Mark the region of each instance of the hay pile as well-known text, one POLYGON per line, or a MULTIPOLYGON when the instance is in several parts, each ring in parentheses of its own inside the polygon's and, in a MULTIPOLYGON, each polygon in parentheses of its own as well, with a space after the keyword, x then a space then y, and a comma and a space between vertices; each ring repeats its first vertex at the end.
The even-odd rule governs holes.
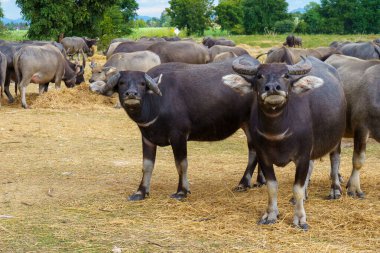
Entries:
POLYGON ((88 83, 82 83, 82 84, 73 88, 69 88, 63 87, 59 90, 52 89, 48 91, 48 92, 36 97, 36 99, 30 103, 31 107, 36 108, 64 109, 72 108, 79 109, 87 109, 100 108, 105 106, 107 107, 111 107, 115 104, 117 100, 116 96, 111 97, 107 97, 91 92, 90 92, 88 83))
MULTIPOLYGON (((253 46, 253 47, 249 45, 245 44, 238 44, 237 47, 240 47, 248 51, 248 52, 251 56, 256 57, 261 54, 268 52, 271 49, 269 48, 262 48, 259 46, 253 46)), ((264 55, 259 58, 259 60, 262 62, 264 62, 266 58, 266 55, 264 55)))

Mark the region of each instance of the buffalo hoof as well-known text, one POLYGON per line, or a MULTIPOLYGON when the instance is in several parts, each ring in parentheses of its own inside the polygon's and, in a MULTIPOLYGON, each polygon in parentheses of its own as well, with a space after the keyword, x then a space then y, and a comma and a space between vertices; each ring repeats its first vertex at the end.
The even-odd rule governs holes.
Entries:
MULTIPOLYGON (((141 193, 137 193, 133 194, 128 197, 128 201, 139 201, 145 199, 145 195, 141 193)), ((148 195, 147 193, 146 195, 148 195)))
POLYGON ((14 99, 12 98, 8 100, 8 104, 13 104, 14 103, 14 99))
POLYGON ((264 219, 260 219, 260 222, 259 220, 258 225, 268 225, 273 224, 277 222, 277 219, 270 219, 266 218, 264 219))
POLYGON ((234 188, 233 189, 234 192, 244 192, 251 188, 250 186, 246 186, 242 184, 240 184, 234 188))
POLYGON ((333 200, 340 199, 341 197, 341 190, 337 189, 331 189, 330 195, 327 197, 329 200, 333 200))
POLYGON ((359 192, 355 191, 357 192, 353 191, 349 191, 347 194, 351 197, 358 197, 360 199, 364 199, 365 197, 365 196, 364 192, 359 192))
MULTIPOLYGON (((170 197, 178 200, 182 200, 186 198, 187 198, 187 192, 180 191, 180 192, 175 193, 170 196, 170 197)), ((189 191, 188 193, 190 193, 189 191)))
POLYGON ((256 181, 258 182, 254 183, 253 187, 255 188, 259 188, 267 184, 265 183, 267 182, 262 182, 256 181))
POLYGON ((296 226, 298 228, 304 231, 308 231, 309 227, 307 223, 303 223, 305 224, 300 224, 296 226))

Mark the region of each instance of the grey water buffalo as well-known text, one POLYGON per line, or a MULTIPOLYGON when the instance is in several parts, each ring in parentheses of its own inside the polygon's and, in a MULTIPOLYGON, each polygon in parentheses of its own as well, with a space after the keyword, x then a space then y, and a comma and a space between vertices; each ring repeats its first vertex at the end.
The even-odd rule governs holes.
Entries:
MULTIPOLYGON (((122 71, 108 80, 107 84, 100 86, 90 86, 91 89, 105 95, 111 95, 115 92, 118 92, 121 104, 131 119, 136 122, 142 134, 143 154, 143 177, 137 191, 130 196, 128 200, 142 200, 150 193, 150 183, 153 169, 155 162, 157 146, 166 146, 171 145, 174 155, 179 178, 177 191, 171 197, 179 199, 185 198, 190 191, 187 175, 188 164, 187 159, 187 141, 215 141, 227 138, 240 128, 244 128, 248 140, 249 156, 247 170, 251 170, 256 164, 256 154, 252 151, 251 139, 247 130, 253 95, 249 94, 245 96, 240 96, 222 83, 222 76, 233 73, 231 61, 230 62, 214 63, 199 65, 180 63, 172 63, 162 64, 150 70, 146 73, 133 71, 122 71)), ((250 60, 256 62, 255 58, 250 60)))
POLYGON ((193 42, 187 41, 176 41, 170 42, 164 41, 166 42, 157 42, 146 49, 155 53, 160 57, 161 63, 174 62, 180 62, 194 64, 204 64, 210 62, 210 56, 208 50, 205 46, 193 42))
MULTIPOLYGON (((1 89, 0 94, 1 98, 3 96, 4 86, 5 81, 6 77, 7 64, 7 60, 6 56, 2 53, 0 51, 0 85, 1 89)), ((1 100, 0 102, 0 107, 1 105, 1 100)))
POLYGON ((265 58, 265 63, 286 63, 291 64, 299 62, 301 60, 301 56, 313 56, 323 61, 327 59, 331 55, 340 52, 336 48, 328 47, 320 47, 313 49, 308 49, 290 48, 283 47, 271 49, 268 53, 266 60, 265 58))
POLYGON ((282 44, 285 46, 291 47, 295 47, 297 46, 302 47, 302 39, 301 37, 297 37, 293 35, 288 35, 285 42, 282 44))
POLYGON ((352 56, 358 58, 366 60, 373 59, 380 59, 380 46, 373 42, 357 42, 353 43, 346 43, 339 46, 338 47, 339 51, 343 54, 348 56, 352 56))
POLYGON ((232 40, 228 40, 224 38, 214 39, 210 37, 206 37, 202 40, 202 44, 209 48, 213 47, 215 45, 219 45, 230 46, 232 47, 236 45, 232 40))
POLYGON ((55 82, 56 88, 60 88, 61 80, 63 80, 67 87, 73 87, 76 82, 77 75, 83 75, 83 74, 79 66, 74 70, 70 68, 69 62, 60 52, 57 48, 48 44, 43 46, 35 46, 33 45, 25 46, 15 53, 13 61, 16 75, 19 82, 19 87, 21 94, 21 100, 23 108, 28 108, 26 101, 26 88, 29 83, 34 83, 39 84, 39 90, 41 94, 49 82, 55 82))
POLYGON ((235 55, 240 56, 245 54, 249 54, 248 51, 240 47, 234 47, 219 45, 215 45, 209 49, 210 56, 212 61, 214 60, 215 56, 221 53, 226 52, 233 52, 235 55))
POLYGON ((61 43, 64 47, 66 51, 67 55, 71 56, 72 57, 76 54, 79 56, 80 53, 84 53, 88 55, 88 56, 92 56, 94 53, 92 49, 93 48, 89 48, 84 39, 80 37, 66 37, 61 40, 61 43))
POLYGON ((127 42, 123 42, 116 46, 116 47, 112 54, 109 55, 111 55, 117 53, 128 53, 132 52, 141 51, 147 50, 147 48, 156 43, 158 43, 154 41, 125 41, 127 42))
POLYGON ((334 68, 313 57, 308 57, 295 65, 277 64, 253 64, 237 57, 232 66, 239 75, 228 75, 223 77, 224 83, 242 94, 247 94, 253 89, 255 98, 251 108, 250 129, 253 142, 253 146, 256 151, 259 164, 266 180, 269 200, 267 209, 258 224, 270 224, 276 222, 279 213, 277 205, 277 196, 278 186, 273 165, 284 166, 293 161, 296 165, 295 180, 293 190, 295 205, 294 224, 303 229, 307 229, 306 214, 303 203, 306 197, 306 190, 312 168, 312 160, 329 153, 333 160, 332 186, 334 190, 340 190, 339 173, 340 142, 345 130, 345 119, 346 103, 342 86, 338 74, 334 68))
POLYGON ((232 52, 222 52, 224 53, 220 53, 215 56, 212 61, 212 62, 216 63, 214 62, 220 62, 230 59, 238 57, 239 56, 232 52))
POLYGON ((108 78, 114 74, 119 71, 126 71, 126 70, 147 72, 148 70, 161 63, 160 59, 158 55, 150 51, 137 51, 139 52, 123 53, 117 53, 112 55, 103 66, 93 66, 92 71, 92 75, 90 79, 91 84, 93 82, 100 81, 107 82, 108 78))
POLYGON ((357 58, 341 55, 333 55, 325 61, 336 68, 342 80, 347 102, 347 124, 345 137, 354 137, 354 146, 352 162, 353 164, 353 169, 347 185, 348 194, 352 196, 357 196, 363 198, 364 194, 360 186, 360 171, 365 161, 366 144, 368 137, 374 138, 378 142, 380 142, 380 60, 362 60, 357 58))

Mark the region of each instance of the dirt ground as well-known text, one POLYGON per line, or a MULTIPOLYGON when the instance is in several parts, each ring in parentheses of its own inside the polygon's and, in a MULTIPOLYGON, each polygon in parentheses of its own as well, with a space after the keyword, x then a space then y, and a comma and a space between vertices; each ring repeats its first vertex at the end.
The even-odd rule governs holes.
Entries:
MULTIPOLYGON (((192 194, 184 201, 171 200, 169 195, 176 190, 178 178, 171 149, 167 147, 158 150, 150 197, 140 202, 127 202, 127 196, 136 190, 141 180, 142 154, 141 136, 137 127, 122 110, 113 108, 114 99, 97 100, 95 94, 89 94, 87 87, 73 91, 81 95, 76 97, 67 91, 52 91, 37 97, 37 85, 31 84, 28 90, 28 102, 33 109, 23 110, 18 99, 14 105, 9 105, 2 99, 0 127, 0 252, 119 252, 213 252, 378 252, 380 244, 380 144, 370 140, 367 150, 367 160, 361 174, 361 185, 367 196, 364 200, 354 199, 346 195, 345 188, 341 199, 333 201, 325 199, 329 192, 329 162, 328 157, 316 163, 305 207, 310 228, 306 233, 292 227, 293 207, 290 202, 294 177, 294 164, 275 169, 279 183, 279 221, 273 225, 265 226, 256 224, 266 208, 267 200, 266 186, 241 193, 232 192, 244 171, 247 159, 247 152, 244 133, 239 131, 226 140, 218 142, 188 142, 189 164, 189 177, 192 194), (71 100, 62 100, 58 95, 69 96, 71 100), (40 101, 46 101, 45 107, 40 101)), ((351 172, 352 140, 343 140, 341 172, 346 182, 351 172)))

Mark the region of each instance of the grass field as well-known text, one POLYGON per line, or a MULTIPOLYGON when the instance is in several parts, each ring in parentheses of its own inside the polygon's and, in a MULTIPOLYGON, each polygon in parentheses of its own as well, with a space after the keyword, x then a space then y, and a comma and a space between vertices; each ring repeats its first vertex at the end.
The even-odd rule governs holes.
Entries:
MULTIPOLYGON (((33 109, 25 110, 21 108, 19 95, 13 105, 8 104, 6 98, 2 98, 0 129, 0 253, 27 252, 100 252, 140 252, 352 252, 377 252, 380 247, 380 144, 370 140, 367 146, 367 160, 361 172, 361 184, 367 198, 361 200, 348 197, 344 188, 342 198, 334 201, 326 199, 330 186, 330 163, 328 157, 316 162, 305 207, 310 230, 305 233, 292 226, 294 208, 290 203, 294 178, 294 165, 290 164, 284 168, 276 168, 276 175, 279 181, 279 219, 276 224, 265 226, 256 224, 267 206, 267 190, 265 186, 240 193, 232 191, 242 176, 247 162, 247 151, 244 133, 240 130, 228 139, 218 142, 188 142, 189 176, 191 193, 185 201, 175 201, 168 196, 176 190, 178 179, 171 147, 158 148, 155 168, 152 179, 150 197, 141 202, 128 202, 127 197, 137 189, 141 179, 142 157, 141 135, 135 123, 129 119, 124 111, 112 108, 117 98, 108 98, 88 92, 88 83, 72 89, 54 90, 52 84, 48 93, 39 96, 37 85, 29 84, 27 94, 27 102, 33 109)), ((282 42, 282 36, 236 36, 234 40, 241 38, 245 48, 254 53, 282 42), (250 41, 261 46, 249 46, 250 41)), ((342 150, 341 174, 346 182, 351 172, 352 139, 344 139, 342 150)), ((330 37, 327 39, 369 39, 376 36, 369 35, 365 37, 330 37)), ((96 54, 92 59, 100 63, 105 63, 105 56, 96 54)), ((87 63, 85 78, 89 79, 91 71, 87 63)), ((311 36, 304 39, 317 40, 318 36, 311 36)))
MULTIPOLYGON (((206 30, 204 36, 223 37, 230 39, 236 42, 236 44, 245 44, 251 46, 251 47, 258 46, 262 48, 269 48, 275 45, 280 46, 285 41, 286 35, 280 34, 268 35, 236 35, 228 36, 225 32, 218 30, 206 30)), ((300 34, 303 40, 303 47, 308 48, 313 48, 321 46, 328 46, 333 41, 362 41, 372 40, 380 37, 380 35, 372 34, 368 35, 364 34, 346 35, 329 35, 325 34, 311 35, 304 35, 300 34)), ((155 36, 159 37, 166 36, 174 36, 174 28, 141 28, 139 29, 134 29, 132 34, 125 37, 138 40, 142 36, 152 37, 155 36)), ((14 40, 14 41, 26 39, 25 35, 26 31, 13 31, 5 33, 0 39, 9 40, 14 40)), ((199 42, 201 41, 203 37, 192 37, 199 42)), ((180 37, 185 38, 186 34, 180 33, 180 37)))

